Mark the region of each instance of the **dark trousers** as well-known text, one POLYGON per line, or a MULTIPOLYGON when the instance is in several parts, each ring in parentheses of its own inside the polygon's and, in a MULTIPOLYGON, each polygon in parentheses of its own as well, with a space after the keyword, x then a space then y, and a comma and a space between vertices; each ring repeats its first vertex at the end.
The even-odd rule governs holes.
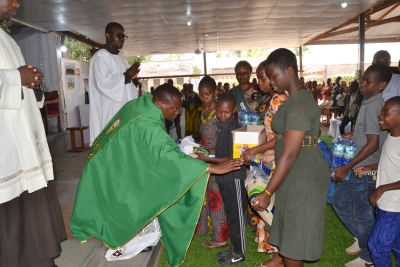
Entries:
POLYGON ((339 130, 341 135, 345 134, 345 128, 350 121, 351 123, 351 119, 347 116, 344 116, 344 117, 339 127, 339 130))
MULTIPOLYGON (((178 139, 182 139, 181 132, 180 118, 181 114, 179 114, 173 121, 176 127, 177 137, 178 139)), ((170 121, 166 119, 165 121, 165 125, 167 133, 170 134, 170 129, 172 125, 172 121, 170 121)))
POLYGON ((244 181, 239 179, 234 180, 222 183, 218 183, 219 188, 224 204, 226 216, 227 221, 230 234, 230 238, 233 251, 237 254, 243 254, 246 252, 245 239, 245 215, 247 203, 247 198, 246 191, 244 185, 244 181))

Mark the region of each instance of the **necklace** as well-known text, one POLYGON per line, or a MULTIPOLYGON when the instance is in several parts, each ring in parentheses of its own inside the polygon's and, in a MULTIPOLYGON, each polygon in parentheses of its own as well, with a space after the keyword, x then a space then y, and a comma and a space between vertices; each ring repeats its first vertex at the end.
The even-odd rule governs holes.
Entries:
POLYGON ((296 87, 290 95, 289 98, 292 94, 293 95, 294 92, 304 84, 301 83, 300 85, 296 87))
MULTIPOLYGON (((208 114, 207 116, 203 116, 201 117, 202 121, 204 124, 209 120, 211 119, 211 118, 214 114, 215 113, 215 109, 213 110, 209 113, 208 114)), ((206 113, 203 114, 206 115, 206 113)))

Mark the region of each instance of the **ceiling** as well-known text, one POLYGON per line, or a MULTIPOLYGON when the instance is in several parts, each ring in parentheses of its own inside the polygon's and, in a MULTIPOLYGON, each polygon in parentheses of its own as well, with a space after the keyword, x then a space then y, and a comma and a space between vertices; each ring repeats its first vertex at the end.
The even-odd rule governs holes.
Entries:
MULTIPOLYGON (((91 40, 101 44, 105 42, 104 29, 107 23, 113 21, 121 23, 125 29, 125 34, 130 36, 121 52, 124 56, 137 55, 191 53, 197 48, 197 44, 207 52, 214 51, 254 49, 281 47, 297 47, 315 41, 318 36, 331 32, 335 27, 357 17, 361 13, 383 2, 400 2, 391 0, 346 0, 348 4, 347 8, 341 8, 342 0, 144 0, 20 0, 21 7, 17 11, 16 20, 23 21, 47 31, 69 32, 77 35, 82 35, 91 40), (188 20, 192 22, 191 26, 186 25, 188 20)), ((378 28, 367 31, 376 35, 386 34, 384 24, 382 29, 378 28)), ((358 32, 352 32, 345 37, 352 40, 358 32)), ((347 27, 357 26, 347 23, 347 27)), ((398 37, 400 27, 396 27, 398 37)))

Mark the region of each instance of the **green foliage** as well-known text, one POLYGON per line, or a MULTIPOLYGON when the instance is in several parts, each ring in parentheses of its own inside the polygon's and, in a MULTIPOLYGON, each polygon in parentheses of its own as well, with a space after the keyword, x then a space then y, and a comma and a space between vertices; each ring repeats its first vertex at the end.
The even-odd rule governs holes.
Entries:
MULTIPOLYGON (((302 52, 303 56, 311 53, 313 51, 307 46, 302 46, 302 52)), ((296 56, 300 56, 299 48, 297 47, 295 48, 291 48, 291 49, 294 53, 296 56)))
POLYGON ((0 21, 0 28, 4 30, 6 33, 10 34, 11 32, 9 28, 11 25, 11 20, 3 20, 5 21, 0 21))
POLYGON ((178 60, 182 59, 183 55, 181 54, 170 54, 161 58, 163 59, 161 60, 166 61, 178 60))
POLYGON ((91 52, 89 51, 93 48, 91 46, 75 40, 71 38, 67 37, 64 44, 68 49, 70 53, 70 58, 74 60, 83 61, 89 63, 90 63, 91 56, 91 52))
POLYGON ((252 57, 264 57, 266 58, 270 53, 268 49, 253 49, 251 50, 246 50, 226 51, 221 51, 217 53, 216 57, 219 58, 233 58, 252 57))
POLYGON ((152 57, 149 55, 145 55, 143 56, 134 56, 126 57, 127 62, 128 60, 129 65, 131 65, 137 62, 151 61, 152 57))
POLYGON ((172 85, 180 90, 184 89, 183 88, 183 85, 177 84, 172 85))
MULTIPOLYGON (((193 74, 201 74, 202 72, 200 68, 196 65, 194 65, 193 68, 193 74)), ((194 78, 199 78, 199 76, 198 76, 194 78)))
MULTIPOLYGON (((349 76, 341 76, 342 80, 341 78, 341 81, 346 81, 347 86, 349 87, 351 82, 353 82, 356 78, 356 76, 355 75, 351 75, 349 76)), ((332 78, 331 76, 332 83, 336 81, 337 76, 333 76, 332 78)))

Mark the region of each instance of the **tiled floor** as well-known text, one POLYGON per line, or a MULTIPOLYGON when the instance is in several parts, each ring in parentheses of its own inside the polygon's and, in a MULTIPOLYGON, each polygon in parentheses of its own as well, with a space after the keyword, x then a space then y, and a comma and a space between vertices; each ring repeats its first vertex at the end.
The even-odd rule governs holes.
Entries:
POLYGON ((77 188, 79 181, 80 176, 84 167, 88 155, 88 151, 77 153, 72 153, 68 152, 56 155, 53 159, 55 178, 56 189, 60 204, 63 216, 68 239, 74 239, 71 233, 69 226, 70 220, 72 213, 77 188))

